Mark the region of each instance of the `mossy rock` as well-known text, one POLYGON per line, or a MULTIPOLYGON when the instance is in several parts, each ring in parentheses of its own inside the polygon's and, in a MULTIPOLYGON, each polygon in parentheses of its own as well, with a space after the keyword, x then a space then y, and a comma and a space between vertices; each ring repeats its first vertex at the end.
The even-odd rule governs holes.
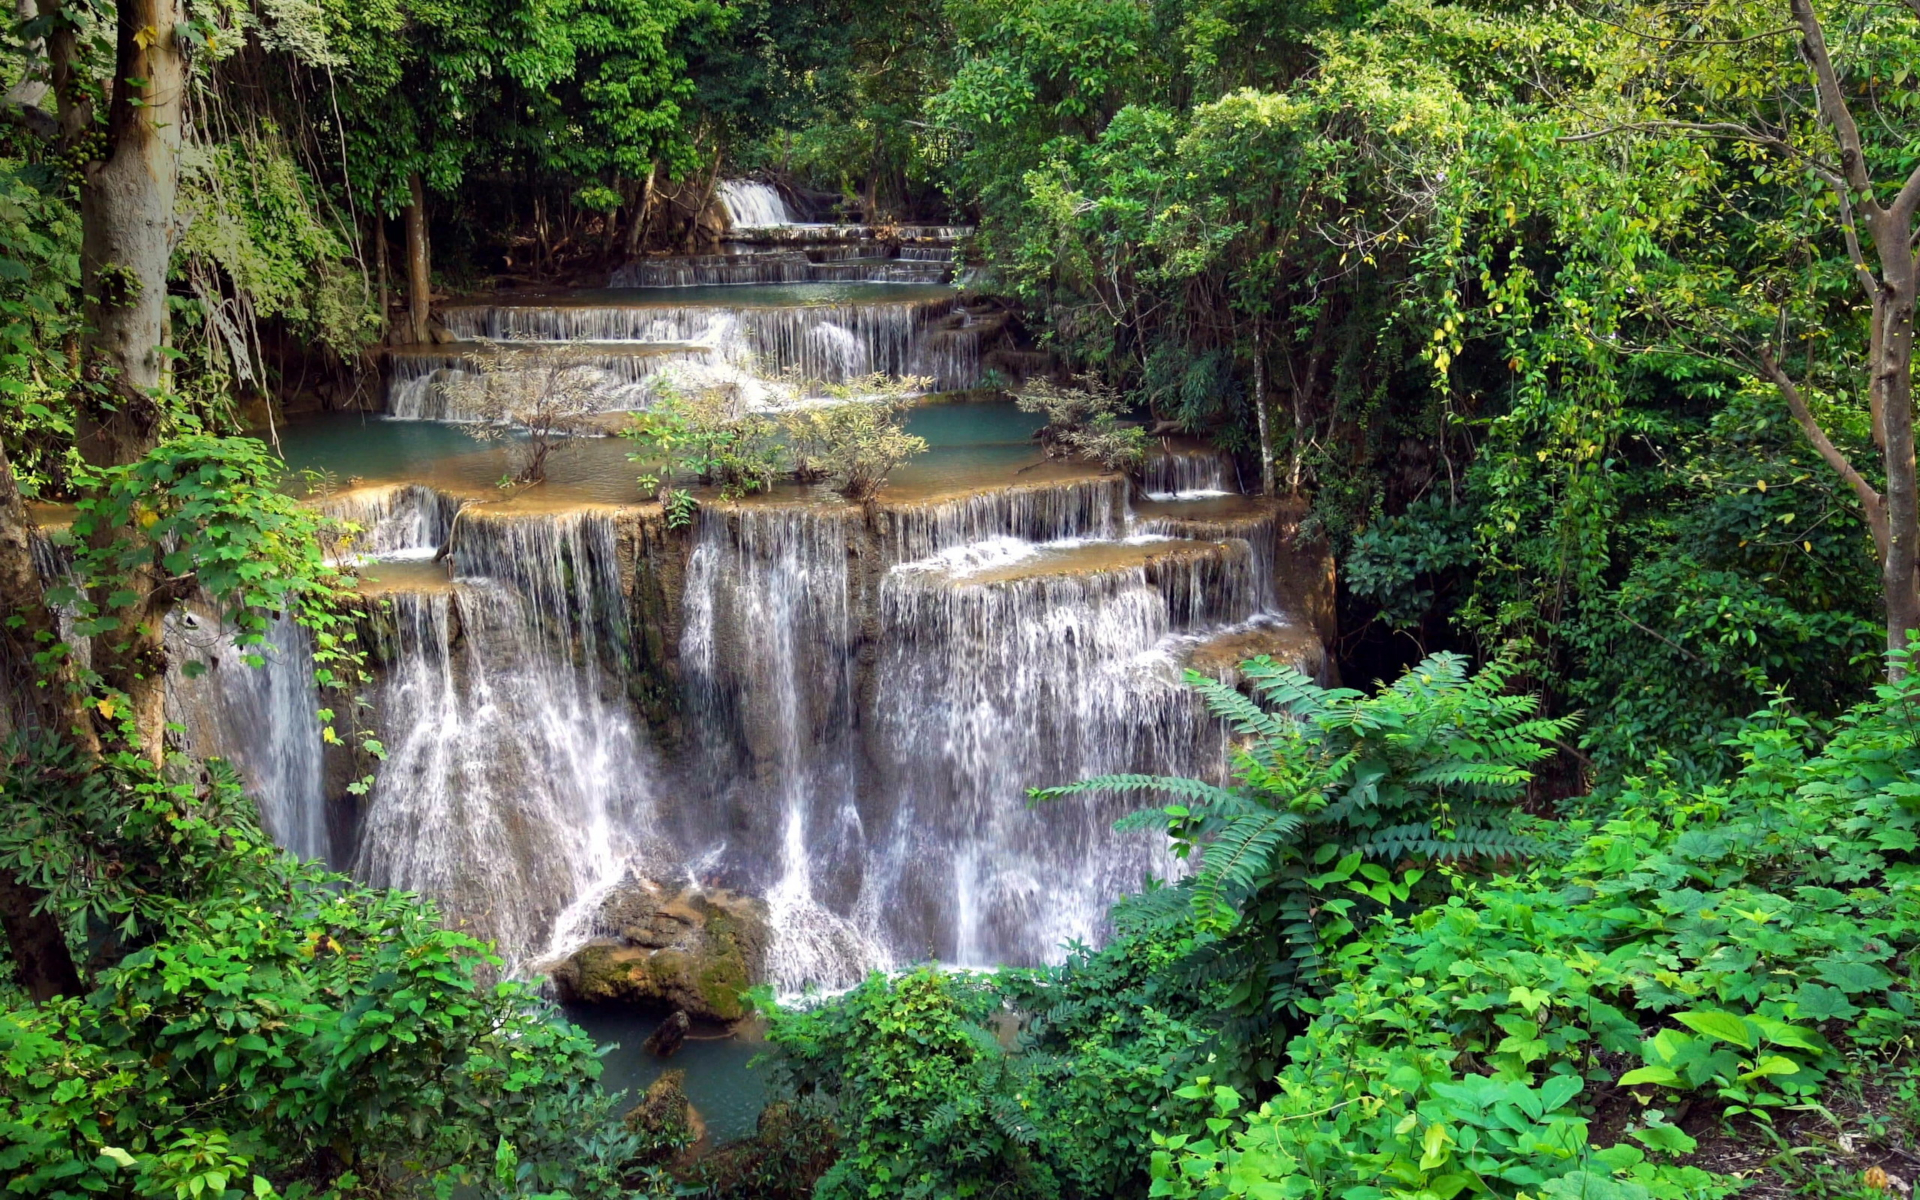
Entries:
POLYGON ((683 1010, 696 1021, 735 1022, 748 1014, 740 994, 764 978, 768 932, 765 906, 760 901, 723 891, 670 893, 657 885, 639 881, 612 894, 602 909, 603 923, 621 934, 589 943, 555 968, 552 975, 564 999, 589 1003, 629 1005, 647 1011, 683 1010))

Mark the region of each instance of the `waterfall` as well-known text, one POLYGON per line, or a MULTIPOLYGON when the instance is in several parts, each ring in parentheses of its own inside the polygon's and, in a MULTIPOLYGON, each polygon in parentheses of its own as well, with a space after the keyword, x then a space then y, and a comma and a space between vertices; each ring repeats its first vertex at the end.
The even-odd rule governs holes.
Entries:
POLYGON ((797 251, 777 251, 762 253, 698 255, 635 260, 615 269, 608 286, 616 288, 669 287, 806 282, 817 278, 807 256, 797 251))
POLYGON ((1144 469, 1144 489, 1149 499, 1158 500, 1191 499, 1229 495, 1239 491, 1233 484, 1233 464, 1230 456, 1208 449, 1164 448, 1148 456, 1144 469))
POLYGON ((1004 536, 1030 542, 1047 542, 1070 538, 1113 538, 1121 536, 1125 526, 1126 480, 1105 476, 1060 482, 991 488, 920 502, 882 505, 878 513, 879 529, 892 562, 923 559, 946 549, 1004 536))
MULTIPOLYGON (((604 408, 617 411, 644 409, 652 399, 648 382, 679 365, 703 363, 709 354, 705 348, 668 342, 636 342, 625 345, 595 345, 580 348, 573 368, 586 373, 589 385, 603 398, 604 408)), ((464 349, 449 347, 430 351, 410 350, 392 353, 387 398, 387 412, 396 418, 428 420, 470 420, 472 415, 457 408, 445 386, 471 377, 470 356, 482 348, 472 344, 464 349)))
POLYGON ((728 213, 731 226, 736 229, 748 229, 790 225, 794 223, 777 189, 768 184, 747 180, 726 180, 719 185, 718 194, 728 213))
POLYGON ((548 517, 463 520, 455 551, 458 575, 451 589, 393 595, 387 677, 375 704, 389 756, 378 771, 352 869, 371 884, 420 890, 440 899, 450 916, 495 940, 510 960, 520 961, 540 947, 569 901, 622 869, 624 848, 650 826, 656 768, 649 747, 627 706, 610 634, 625 627, 617 601, 613 519, 591 510, 548 517))
POLYGON ((876 670, 874 757, 894 807, 862 895, 861 910, 886 930, 886 942, 907 958, 928 954, 977 966, 1053 959, 1069 939, 1094 940, 1113 897, 1176 869, 1160 837, 1113 832, 1111 822, 1137 805, 1137 798, 1081 798, 1035 811, 1024 804, 1025 788, 1119 770, 1209 775, 1219 762, 1218 735, 1180 679, 1178 633, 1214 622, 1244 619, 1253 606, 1252 559, 1243 544, 1167 552, 1170 559, 1058 574, 1027 558, 1028 575, 987 562, 926 561, 895 566, 880 585, 881 650, 876 670))
POLYGON ((169 618, 167 632, 169 662, 167 700, 169 722, 179 726, 186 750, 199 756, 224 758, 232 765, 255 804, 263 827, 275 842, 303 859, 330 859, 322 738, 310 633, 286 614, 272 619, 263 644, 242 647, 213 614, 186 611, 169 618), (184 668, 187 662, 201 663, 205 671, 190 678, 184 668))
MULTIPOLYGON (((925 329, 954 309, 951 295, 937 298, 786 306, 699 304, 466 305, 446 309, 442 316, 450 332, 461 338, 690 344, 709 348, 722 360, 770 379, 797 372, 803 379, 836 382, 865 373, 912 374, 920 361, 915 352, 925 329)), ((937 387, 947 391, 972 385, 978 360, 949 352, 930 361, 948 374, 936 378, 937 387)))
POLYGON ((335 559, 391 559, 429 556, 446 542, 459 504, 456 499, 432 488, 416 484, 390 484, 355 488, 325 497, 318 505, 324 514, 358 528, 335 552, 335 559))
POLYGON ((843 988, 886 960, 866 935, 844 916, 847 871, 857 872, 865 840, 857 800, 853 737, 855 612, 848 561, 857 511, 837 508, 741 506, 703 509, 686 577, 686 614, 680 654, 704 765, 698 774, 715 785, 702 820, 685 827, 691 838, 729 835, 746 844, 730 847, 755 873, 767 896, 774 933, 768 964, 776 986, 790 992, 809 985, 843 988))

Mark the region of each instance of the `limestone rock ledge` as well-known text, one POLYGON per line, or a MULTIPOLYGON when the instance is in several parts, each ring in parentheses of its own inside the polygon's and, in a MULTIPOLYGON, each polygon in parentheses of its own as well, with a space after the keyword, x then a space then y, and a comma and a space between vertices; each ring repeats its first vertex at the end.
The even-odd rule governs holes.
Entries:
POLYGON ((650 880, 632 880, 615 889, 602 905, 597 925, 609 935, 595 938, 552 969, 552 978, 564 1000, 589 1003, 620 1004, 656 1011, 681 1010, 696 1021, 733 1022, 748 1014, 739 992, 764 980, 770 931, 767 909, 763 901, 721 889, 671 888, 650 880))

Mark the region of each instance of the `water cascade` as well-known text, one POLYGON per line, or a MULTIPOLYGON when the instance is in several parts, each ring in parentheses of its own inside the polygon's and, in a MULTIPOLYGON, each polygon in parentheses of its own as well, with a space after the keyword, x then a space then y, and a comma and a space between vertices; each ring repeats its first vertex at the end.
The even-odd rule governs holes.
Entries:
POLYGON ((794 223, 777 189, 765 183, 745 180, 726 180, 719 186, 718 195, 729 216, 731 225, 737 229, 749 229, 784 226, 794 223))
POLYGON ((504 459, 437 421, 459 421, 442 387, 486 341, 573 342, 619 408, 645 408, 665 380, 738 386, 766 407, 802 400, 806 386, 876 374, 933 376, 936 390, 967 388, 1009 356, 1001 314, 945 285, 964 228, 802 224, 769 185, 733 182, 720 190, 733 222, 717 253, 630 262, 607 289, 474 298, 437 309, 449 343, 394 354, 389 420, 315 438, 316 458, 301 459, 298 429, 285 433, 295 465, 320 465, 353 485, 316 502, 362 531, 332 553, 366 572, 364 627, 374 648, 373 721, 386 761, 353 763, 289 733, 322 706, 298 628, 277 625, 264 670, 248 676, 222 666, 181 695, 200 749, 232 756, 262 799, 266 823, 288 846, 331 855, 369 882, 421 890, 527 972, 605 929, 601 903, 630 877, 763 897, 772 923, 766 969, 780 990, 847 986, 868 970, 928 958, 977 966, 1053 959, 1068 940, 1098 940, 1113 897, 1180 868, 1156 835, 1111 828, 1138 798, 1089 796, 1032 809, 1025 789, 1107 772, 1221 773, 1223 735, 1181 679, 1186 666, 1226 675, 1241 658, 1270 650, 1314 667, 1320 648, 1298 599, 1326 574, 1293 545, 1293 521, 1278 503, 1240 495, 1234 460, 1204 446, 1163 441, 1136 481, 1040 457, 1033 418, 1006 404, 941 404, 912 411, 936 447, 863 505, 798 485, 734 502, 703 493, 691 527, 671 528, 617 445, 590 441, 555 457, 560 475, 523 495, 493 488, 504 459), (342 795, 341 783, 370 768, 376 780, 363 800, 342 795))
MULTIPOLYGON (((495 937, 510 954, 520 957, 539 947, 569 900, 619 872, 626 847, 645 837, 651 817, 655 768, 650 744, 626 704, 618 671, 626 640, 625 611, 617 581, 614 521, 593 509, 501 520, 467 511, 462 517, 445 585, 390 594, 379 655, 386 665, 375 709, 389 758, 380 766, 359 834, 353 872, 373 883, 419 890, 439 898, 452 916, 495 937)), ((388 547, 401 555, 427 548, 388 547)))

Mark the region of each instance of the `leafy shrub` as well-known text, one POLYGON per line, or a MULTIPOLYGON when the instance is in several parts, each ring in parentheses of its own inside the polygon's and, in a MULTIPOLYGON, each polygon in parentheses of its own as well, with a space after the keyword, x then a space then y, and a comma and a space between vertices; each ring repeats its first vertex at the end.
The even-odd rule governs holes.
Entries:
POLYGON ((880 489, 896 466, 927 450, 926 440, 905 432, 902 416, 904 409, 899 403, 875 400, 854 400, 831 405, 803 408, 782 414, 777 421, 786 441, 795 477, 802 482, 826 482, 850 500, 864 500, 880 489))
POLYGON ((1104 776, 1032 793, 1040 801, 1092 791, 1161 792, 1178 802, 1131 820, 1167 827, 1177 856, 1197 861, 1197 872, 1177 890, 1190 898, 1197 930, 1241 962, 1233 1004, 1253 1016, 1297 1009, 1311 994, 1326 953, 1353 934, 1358 914, 1436 896, 1434 864, 1518 858, 1534 846, 1510 829, 1510 811, 1531 778, 1526 766, 1543 758, 1572 722, 1534 717, 1534 698, 1502 694, 1513 668, 1499 660, 1469 675, 1464 658, 1442 653, 1425 659, 1377 695, 1322 687, 1296 669, 1262 657, 1240 667, 1254 696, 1190 671, 1187 680, 1240 737, 1227 787, 1196 779, 1135 775, 1104 776))
POLYGON ((260 831, 230 772, 215 764, 204 777, 182 781, 133 754, 89 761, 71 751, 14 745, 0 778, 0 866, 38 885, 72 926, 72 945, 94 947, 89 994, 29 1005, 18 992, 0 990, 0 1184, 8 1193, 67 1200, 98 1196, 349 1196, 466 1185, 485 1195, 608 1194, 623 1187, 636 1141, 620 1129, 597 1085, 597 1049, 520 983, 483 983, 500 962, 469 936, 441 928, 433 906, 401 893, 370 889, 282 855, 260 831))
POLYGON ((1448 506, 1435 496, 1411 506, 1403 515, 1381 518, 1354 537, 1350 552, 1343 562, 1344 580, 1353 593, 1380 606, 1379 619, 1396 629, 1416 627, 1436 608, 1436 601, 1458 581, 1453 577, 1476 562, 1470 513, 1448 506))
POLYGON ((1109 470, 1134 471, 1145 461, 1149 440, 1143 428, 1122 424, 1123 400, 1119 392, 1096 377, 1081 377, 1075 387, 1063 387, 1043 378, 1031 380, 1014 393, 1020 411, 1045 415, 1048 423, 1039 433, 1043 449, 1049 456, 1076 457, 1098 463, 1109 470))
POLYGON ((874 976, 846 994, 816 1008, 774 1012, 769 1036, 781 1052, 774 1065, 777 1079, 798 1096, 832 1101, 842 1133, 841 1156, 819 1181, 814 1194, 822 1200, 883 1195, 916 1198, 960 1196, 1046 1197, 1058 1194, 1058 1185, 1028 1112, 1030 1105, 1006 1054, 986 1025, 1002 1006, 991 979, 923 967, 896 978, 874 976))
POLYGON ((1812 1103, 1832 1072, 1908 1035, 1916 1011, 1909 957, 1920 940, 1920 890, 1915 887, 1920 824, 1920 683, 1908 675, 1826 733, 1780 704, 1745 724, 1731 746, 1744 766, 1730 782, 1689 790, 1655 774, 1632 780, 1615 805, 1597 817, 1570 820, 1558 832, 1562 852, 1515 876, 1459 881, 1445 901, 1415 913, 1381 909, 1368 930, 1331 959, 1340 984, 1306 1005, 1316 1018, 1291 1046, 1276 1096, 1252 1110, 1236 1095, 1216 1095, 1217 1117, 1203 1130, 1164 1134, 1153 1164, 1157 1195, 1274 1195, 1315 1198, 1385 1196, 1395 1188, 1449 1195, 1477 1178, 1497 1195, 1687 1198, 1730 1194, 1736 1184, 1648 1157, 1688 1153, 1695 1142, 1652 1107, 1626 1133, 1637 1145, 1592 1146, 1574 1104, 1590 1080, 1632 1089, 1645 1098, 1698 1096, 1724 1120, 1769 1123, 1777 1110, 1812 1103), (1518 1086, 1555 1102, 1512 1099, 1516 1119, 1500 1117, 1496 1094, 1518 1086), (1498 1123, 1526 1137, 1510 1145, 1482 1119, 1491 1098, 1498 1123), (1560 1132, 1526 1132, 1552 1117, 1560 1132))
POLYGON ((749 410, 745 398, 732 388, 703 388, 688 393, 668 381, 659 385, 657 398, 651 410, 634 415, 632 424, 622 433, 643 447, 629 458, 649 468, 641 484, 658 488, 670 499, 674 480, 688 478, 703 485, 719 487, 724 500, 769 489, 781 471, 782 453, 771 417, 749 410))

